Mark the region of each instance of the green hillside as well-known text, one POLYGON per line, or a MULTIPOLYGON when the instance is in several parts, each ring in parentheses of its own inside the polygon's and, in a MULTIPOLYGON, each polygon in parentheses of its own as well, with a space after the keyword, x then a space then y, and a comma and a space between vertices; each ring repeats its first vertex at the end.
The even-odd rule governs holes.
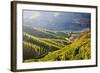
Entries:
POLYGON ((57 39, 49 39, 36 37, 30 34, 24 32, 23 34, 24 38, 22 38, 26 41, 30 42, 34 44, 38 44, 41 45, 42 43, 46 45, 52 45, 52 46, 57 48, 61 48, 65 46, 64 43, 67 44, 67 41, 63 40, 58 40, 60 41, 59 42, 55 42, 58 41, 57 39), (54 40, 55 40, 56 41, 54 41, 54 40), (61 44, 61 42, 62 42, 62 43, 61 44))
POLYGON ((45 47, 38 46, 34 44, 24 41, 23 42, 23 46, 24 44, 23 49, 24 47, 23 53, 24 57, 23 58, 24 60, 29 59, 36 58, 34 59, 43 57, 48 54, 48 49, 43 48, 45 47))
POLYGON ((90 37, 91 33, 90 35, 90 31, 86 31, 88 32, 82 32, 78 35, 77 39, 70 44, 65 46, 65 47, 62 48, 58 50, 51 52, 50 52, 42 58, 38 59, 30 59, 23 61, 26 62, 34 62, 49 61, 54 61, 69 60, 79 60, 90 59, 91 57, 91 52, 90 41, 91 43, 90 37))
POLYGON ((40 58, 46 55, 50 52, 58 50, 62 48, 67 45, 67 41, 63 40, 52 39, 40 38, 32 35, 25 32, 23 34, 24 38, 23 36, 23 53, 24 57, 23 58, 24 60, 29 59, 35 58, 34 59, 40 58), (60 42, 57 42, 58 41, 60 42))

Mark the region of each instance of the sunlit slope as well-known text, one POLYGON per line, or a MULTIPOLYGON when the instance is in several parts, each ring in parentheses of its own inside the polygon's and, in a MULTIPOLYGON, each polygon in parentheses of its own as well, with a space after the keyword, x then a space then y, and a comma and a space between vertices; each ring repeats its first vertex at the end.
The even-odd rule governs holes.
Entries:
POLYGON ((58 50, 53 52, 48 53, 46 56, 40 59, 35 59, 25 60, 25 62, 31 62, 38 61, 36 62, 43 61, 54 61, 69 60, 79 60, 90 59, 91 57, 91 51, 90 42, 91 44, 90 36, 90 34, 91 36, 90 31, 86 31, 81 33, 80 34, 74 42, 73 40, 73 43, 64 47, 64 48, 58 50))
POLYGON ((29 59, 36 58, 34 59, 40 58, 46 55, 50 52, 58 50, 62 48, 69 43, 66 42, 68 41, 62 40, 48 39, 44 38, 40 38, 32 35, 25 32, 23 34, 24 37, 23 38, 24 42, 23 40, 23 55, 24 55, 23 59, 29 59), (58 41, 60 42, 57 42, 58 41))

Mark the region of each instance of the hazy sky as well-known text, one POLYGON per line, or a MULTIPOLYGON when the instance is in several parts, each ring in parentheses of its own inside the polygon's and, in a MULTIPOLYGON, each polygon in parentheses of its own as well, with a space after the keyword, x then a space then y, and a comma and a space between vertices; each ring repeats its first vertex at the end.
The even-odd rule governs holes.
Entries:
POLYGON ((91 23, 90 19, 91 21, 91 14, 89 13, 83 13, 69 12, 59 12, 45 11, 37 11, 27 10, 23 10, 23 24, 26 25, 31 25, 32 26, 33 25, 35 27, 39 27, 49 29, 60 30, 58 29, 62 30, 66 30, 64 29, 69 30, 79 30, 87 28, 90 28, 91 24, 90 21, 91 23))

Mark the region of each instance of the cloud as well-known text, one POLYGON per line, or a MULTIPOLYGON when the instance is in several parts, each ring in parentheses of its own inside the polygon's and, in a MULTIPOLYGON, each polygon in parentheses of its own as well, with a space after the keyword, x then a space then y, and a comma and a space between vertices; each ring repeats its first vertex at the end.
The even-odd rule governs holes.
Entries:
POLYGON ((80 23, 79 19, 73 19, 73 23, 80 23))
POLYGON ((31 17, 30 15, 30 19, 34 19, 40 16, 40 13, 38 12, 33 12, 31 17))
POLYGON ((27 20, 34 19, 40 16, 40 13, 36 11, 23 11, 23 18, 27 20))
POLYGON ((56 17, 60 15, 60 13, 55 12, 54 15, 56 17))

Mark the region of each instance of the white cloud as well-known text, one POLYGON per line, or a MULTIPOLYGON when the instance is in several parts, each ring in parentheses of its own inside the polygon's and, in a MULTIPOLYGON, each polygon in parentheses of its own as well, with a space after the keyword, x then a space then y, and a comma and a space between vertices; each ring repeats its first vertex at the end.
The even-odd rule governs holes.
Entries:
POLYGON ((33 11, 32 16, 29 17, 29 19, 34 19, 40 16, 40 13, 38 12, 34 12, 33 11))
POLYGON ((34 19, 38 17, 39 15, 40 17, 40 13, 36 11, 24 11, 23 14, 23 18, 28 20, 29 19, 34 19))
POLYGON ((80 23, 79 19, 73 19, 73 23, 80 23))
POLYGON ((56 17, 60 15, 60 13, 55 12, 54 15, 56 17))

